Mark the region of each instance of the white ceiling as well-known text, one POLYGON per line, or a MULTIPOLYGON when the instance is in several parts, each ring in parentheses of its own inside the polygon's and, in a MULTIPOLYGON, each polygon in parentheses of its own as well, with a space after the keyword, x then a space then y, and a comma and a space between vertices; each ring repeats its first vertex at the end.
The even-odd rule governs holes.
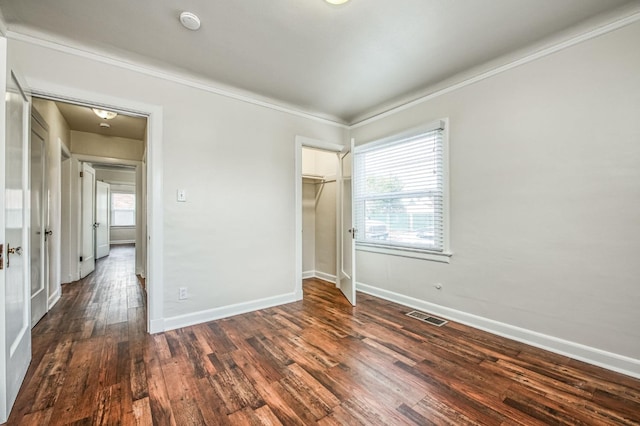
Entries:
POLYGON ((135 117, 119 114, 114 118, 110 120, 105 120, 101 119, 88 107, 61 102, 56 102, 57 106, 68 125, 71 130, 100 134, 106 136, 119 137, 140 140, 144 140, 146 125, 146 118, 142 117, 135 117), (100 123, 106 123, 110 125, 109 129, 100 127, 100 123))
POLYGON ((0 8, 11 31, 103 51, 120 58, 145 62, 174 70, 183 70, 214 81, 222 87, 232 87, 309 112, 348 123, 416 94, 451 76, 542 40, 593 17, 638 2, 626 0, 354 0, 342 6, 332 6, 320 0, 112 0, 108 2, 93 0, 0 0, 0 8), (182 28, 177 17, 183 9, 196 13, 202 21, 202 28, 197 33, 182 28))

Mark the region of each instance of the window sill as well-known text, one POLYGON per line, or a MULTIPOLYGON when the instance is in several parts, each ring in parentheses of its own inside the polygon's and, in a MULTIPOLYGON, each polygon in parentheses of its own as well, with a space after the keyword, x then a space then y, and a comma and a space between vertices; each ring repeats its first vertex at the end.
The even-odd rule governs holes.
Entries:
POLYGON ((404 248, 386 246, 363 244, 356 244, 356 250, 403 257, 419 259, 444 263, 450 263, 450 259, 452 256, 452 252, 436 252, 424 250, 404 248))

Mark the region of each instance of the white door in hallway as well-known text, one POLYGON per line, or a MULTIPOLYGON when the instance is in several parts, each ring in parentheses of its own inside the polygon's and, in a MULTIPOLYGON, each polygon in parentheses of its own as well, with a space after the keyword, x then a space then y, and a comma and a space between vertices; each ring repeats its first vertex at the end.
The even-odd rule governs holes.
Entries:
POLYGON ((110 185, 101 181, 96 181, 95 200, 95 213, 96 217, 95 221, 96 231, 96 258, 99 259, 109 255, 110 245, 110 185))
POLYGON ((80 278, 83 278, 95 270, 95 184, 95 170, 88 163, 83 163, 81 175, 81 229, 80 262, 80 278))
POLYGON ((339 181, 341 212, 341 258, 339 272, 339 287, 344 295, 354 307, 356 304, 356 288, 355 247, 355 234, 357 231, 354 227, 352 217, 353 219, 352 183, 353 155, 354 142, 352 139, 351 146, 351 151, 342 157, 340 166, 339 181))
POLYGON ((4 215, 2 224, 4 237, 0 242, 4 243, 3 251, 4 285, 0 293, 0 423, 6 421, 24 378, 31 359, 31 336, 29 263, 28 209, 28 148, 30 112, 30 97, 20 84, 20 80, 6 65, 6 40, 0 37, 0 78, 6 81, 5 108, 0 109, 6 124, 2 130, 5 134, 4 143, 0 148, 4 149, 4 167, 1 188, 3 192, 4 215))
POLYGON ((31 118, 31 134, 29 150, 30 156, 29 168, 30 172, 29 186, 30 200, 30 270, 31 292, 31 327, 35 326, 40 319, 45 315, 48 309, 47 262, 47 253, 45 245, 46 236, 45 221, 47 210, 45 192, 46 188, 45 179, 45 141, 49 133, 42 118, 33 112, 31 118))

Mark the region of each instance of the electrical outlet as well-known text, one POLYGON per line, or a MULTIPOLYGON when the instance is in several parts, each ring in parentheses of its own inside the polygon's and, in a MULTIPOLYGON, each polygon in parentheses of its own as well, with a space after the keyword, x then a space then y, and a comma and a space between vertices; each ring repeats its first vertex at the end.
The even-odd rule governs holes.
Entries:
POLYGON ((187 299, 188 295, 187 294, 187 289, 186 287, 182 287, 180 288, 179 289, 179 300, 182 300, 187 299))

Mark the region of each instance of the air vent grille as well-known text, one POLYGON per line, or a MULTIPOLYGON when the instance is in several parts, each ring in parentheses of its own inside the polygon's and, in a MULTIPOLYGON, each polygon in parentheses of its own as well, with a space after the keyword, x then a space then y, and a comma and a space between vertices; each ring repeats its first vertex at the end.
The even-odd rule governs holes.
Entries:
POLYGON ((426 313, 414 310, 405 314, 408 316, 433 325, 440 327, 446 324, 448 321, 435 317, 426 313))

